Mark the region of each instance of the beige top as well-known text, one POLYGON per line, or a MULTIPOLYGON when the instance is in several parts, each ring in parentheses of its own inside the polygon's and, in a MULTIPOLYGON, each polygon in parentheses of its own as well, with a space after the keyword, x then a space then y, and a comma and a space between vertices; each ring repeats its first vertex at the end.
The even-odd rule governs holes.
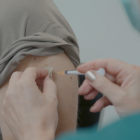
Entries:
POLYGON ((19 65, 21 60, 23 59, 28 55, 41 56, 45 56, 57 54, 64 52, 67 54, 76 67, 80 62, 79 57, 79 49, 76 38, 71 28, 56 6, 52 0, 0 0, 0 86, 8 79, 15 68, 19 65))

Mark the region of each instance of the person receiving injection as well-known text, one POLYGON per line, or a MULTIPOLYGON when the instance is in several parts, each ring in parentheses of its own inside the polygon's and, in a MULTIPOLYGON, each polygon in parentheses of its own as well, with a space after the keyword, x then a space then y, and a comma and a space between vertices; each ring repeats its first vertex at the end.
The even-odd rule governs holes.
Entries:
MULTIPOLYGON (((118 113, 122 119, 119 121, 111 125, 96 133, 92 127, 91 128, 79 131, 75 134, 65 134, 58 138, 58 140, 124 140, 139 140, 140 138, 139 129, 140 131, 140 67, 123 62, 118 60, 110 59, 101 59, 89 62, 88 62, 78 67, 77 70, 81 73, 85 73, 86 79, 83 84, 79 89, 79 95, 83 95, 86 100, 90 100, 96 97, 99 91, 105 95, 95 103, 90 109, 91 112, 97 112, 101 110, 105 107, 109 105, 113 105, 118 113), (103 68, 106 72, 105 76, 100 75, 95 71, 101 69, 99 68, 103 68)), ((11 131, 17 140, 28 140, 32 139, 37 140, 55 140, 55 133, 58 121, 57 107, 58 103, 57 94, 57 89, 56 85, 53 81, 48 75, 47 70, 41 70, 33 68, 28 68, 22 73, 17 72, 11 77, 8 89, 6 93, 5 99, 3 103, 3 108, 2 115, 5 121, 9 127, 11 131), (40 92, 37 86, 37 79, 41 78, 45 79, 43 85, 43 92, 40 92), (38 104, 35 102, 38 101, 38 104)), ((138 9, 138 0, 122 0, 124 4, 131 21, 135 28, 140 31, 140 13, 138 9)))

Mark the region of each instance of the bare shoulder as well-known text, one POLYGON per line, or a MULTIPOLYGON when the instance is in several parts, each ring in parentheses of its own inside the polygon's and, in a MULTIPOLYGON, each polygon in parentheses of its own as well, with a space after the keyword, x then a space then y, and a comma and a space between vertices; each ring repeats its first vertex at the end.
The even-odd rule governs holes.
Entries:
POLYGON ((43 56, 45 57, 41 56, 42 57, 37 56, 29 56, 24 59, 23 60, 20 64, 15 71, 23 71, 28 67, 45 68, 43 67, 50 66, 54 68, 54 71, 58 71, 63 70, 67 68, 68 69, 75 69, 74 65, 73 64, 66 54, 64 53, 60 53, 62 54, 47 56, 43 56))
MULTIPOLYGON (((59 102, 58 109, 59 120, 56 135, 60 134, 62 132, 76 129, 77 116, 78 100, 78 80, 77 76, 63 76, 56 74, 58 71, 67 70, 74 70, 75 68, 69 57, 64 53, 61 54, 49 56, 40 57, 36 56, 29 56, 24 59, 16 69, 15 71, 20 71, 22 72, 28 67, 45 68, 46 66, 55 68, 54 69, 54 73, 53 76, 54 80, 57 85, 58 91, 58 98, 59 102)), ((0 117, 0 123, 3 135, 4 138, 5 136, 5 139, 9 139, 14 140, 14 138, 11 134, 10 131, 6 125, 0 117)), ((1 107, 4 98, 5 92, 7 88, 8 84, 8 80, 0 89, 0 105, 1 107)))

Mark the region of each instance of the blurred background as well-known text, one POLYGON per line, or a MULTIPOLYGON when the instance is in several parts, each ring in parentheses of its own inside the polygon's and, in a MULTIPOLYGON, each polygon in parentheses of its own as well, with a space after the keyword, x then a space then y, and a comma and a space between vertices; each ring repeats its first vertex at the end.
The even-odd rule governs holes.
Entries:
MULTIPOLYGON (((121 60, 130 63, 140 65, 140 34, 135 30, 130 21, 120 0, 53 0, 57 6, 69 23, 74 31, 76 35, 79 44, 80 50, 80 54, 81 62, 85 62, 96 59, 103 58, 112 58, 121 60)), ((110 106, 104 109, 101 114, 100 120, 99 127, 102 128, 113 122, 119 118, 113 107, 110 106)))

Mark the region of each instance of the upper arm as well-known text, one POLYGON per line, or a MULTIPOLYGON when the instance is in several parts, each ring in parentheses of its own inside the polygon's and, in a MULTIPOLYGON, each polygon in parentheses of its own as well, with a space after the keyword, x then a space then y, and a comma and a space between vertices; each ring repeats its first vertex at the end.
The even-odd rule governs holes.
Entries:
MULTIPOLYGON (((56 133, 57 134, 61 133, 62 132, 70 130, 74 130, 76 129, 77 117, 78 99, 78 77, 76 76, 64 76, 56 74, 53 74, 53 77, 58 89, 58 115, 59 119, 58 126, 56 133)), ((29 56, 25 58, 17 68, 15 71, 23 71, 28 67, 45 68, 46 66, 55 68, 54 69, 54 73, 59 71, 66 70, 74 70, 75 68, 73 64, 68 57, 68 56, 63 53, 57 55, 40 57, 36 56, 29 56)), ((10 133, 2 120, 0 120, 1 122, 3 135, 8 135, 5 133, 10 133)), ((7 89, 3 87, 5 87, 9 84, 7 83, 1 88, 7 89)), ((0 101, 2 97, 3 98, 4 98, 4 92, 3 95, 3 96, 0 95, 0 101)), ((0 92, 3 92, 5 91, 1 89, 0 88, 0 92)))

